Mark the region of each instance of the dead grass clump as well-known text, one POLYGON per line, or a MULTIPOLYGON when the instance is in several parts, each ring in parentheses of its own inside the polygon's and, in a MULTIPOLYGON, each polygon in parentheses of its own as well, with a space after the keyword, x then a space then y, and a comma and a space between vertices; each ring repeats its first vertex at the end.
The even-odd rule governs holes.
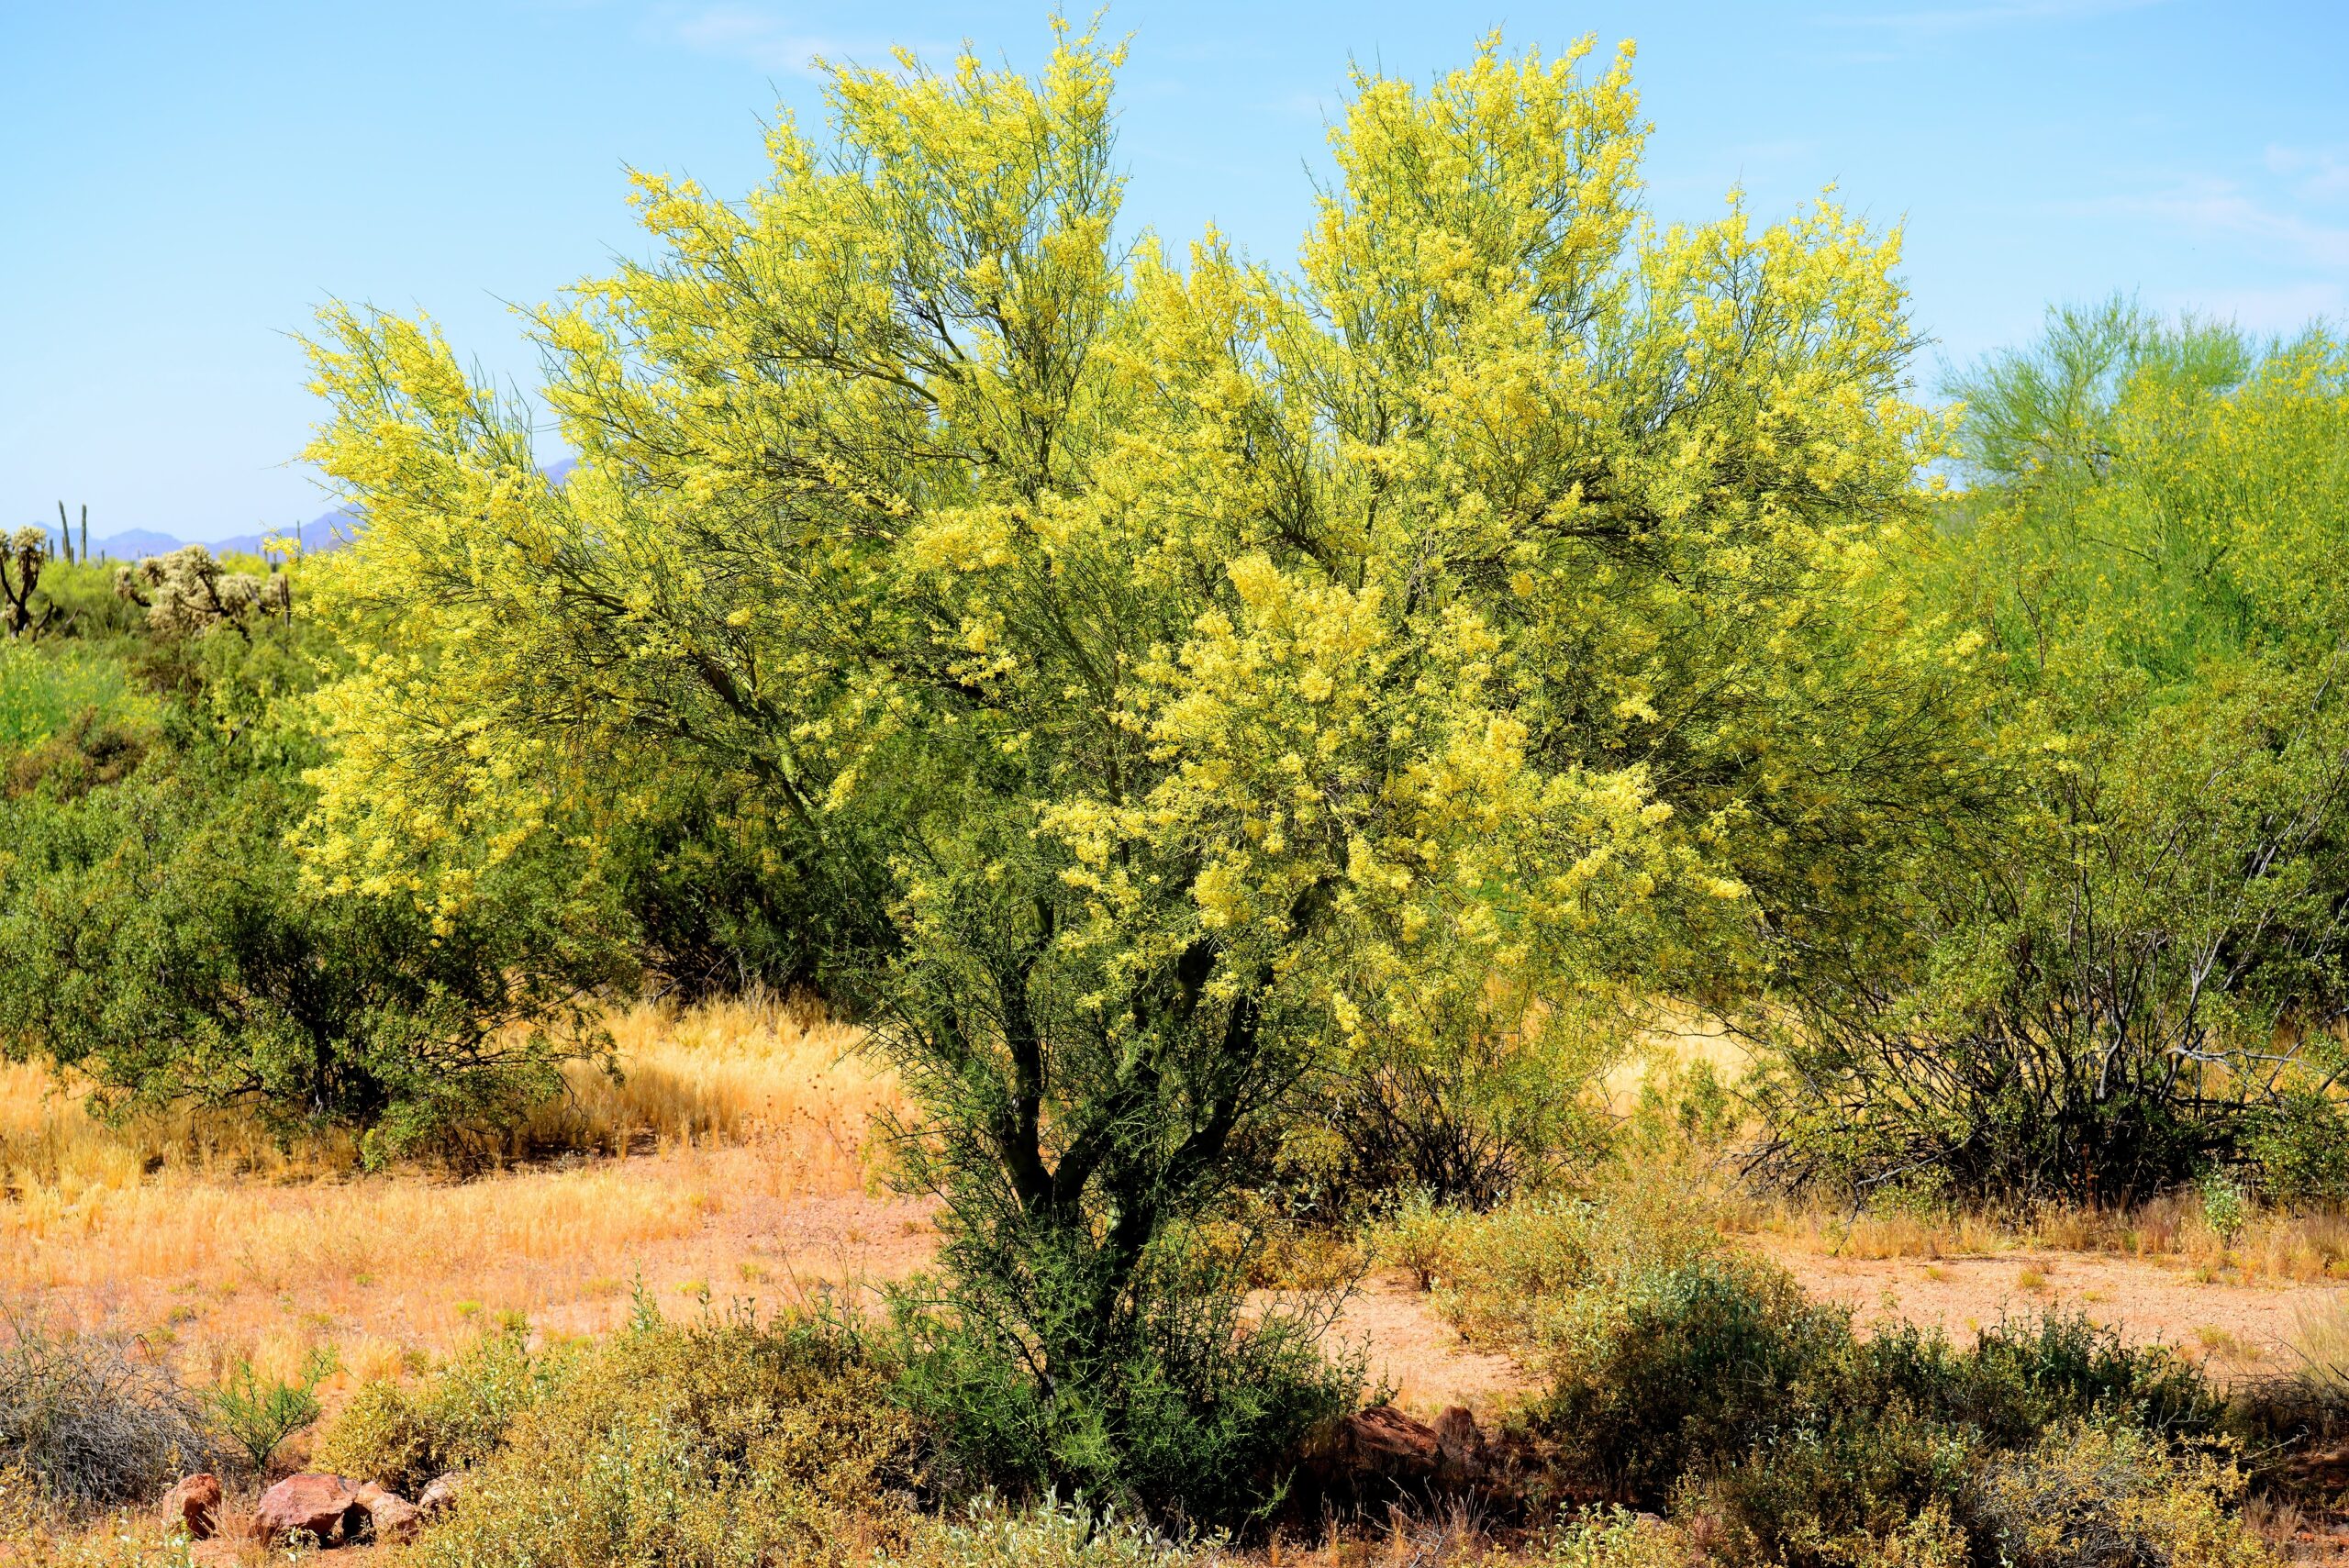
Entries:
POLYGON ((149 1499, 183 1473, 209 1466, 217 1457, 217 1443, 198 1405, 168 1367, 123 1337, 61 1330, 32 1312, 0 1310, 0 1467, 17 1472, 52 1497, 82 1508, 149 1499))

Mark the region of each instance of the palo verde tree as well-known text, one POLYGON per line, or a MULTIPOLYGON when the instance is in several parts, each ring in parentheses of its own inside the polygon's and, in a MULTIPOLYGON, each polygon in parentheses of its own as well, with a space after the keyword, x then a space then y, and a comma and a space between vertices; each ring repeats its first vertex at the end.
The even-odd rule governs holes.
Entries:
POLYGON ((1199 1297, 1180 1239, 1270 1149, 1284 1106, 1375 1024, 1386 1051, 1488 993, 1579 997, 1625 984, 1682 985, 1851 927, 1871 874, 1953 789, 1946 685, 1965 656, 1886 585, 1913 528, 1912 475, 1940 430, 1898 394, 1909 344, 1895 242, 1830 206, 1757 230, 1740 208, 1686 230, 1644 219, 1629 49, 1603 73, 1488 45, 1430 88, 1364 75, 1332 138, 1337 167, 1292 273, 1252 263, 1213 233, 1182 252, 1120 235, 1110 95, 1120 50, 1064 30, 1036 79, 980 65, 831 72, 832 144, 777 127, 771 182, 738 204, 651 175, 636 182, 658 257, 584 284, 535 320, 575 472, 558 487, 533 464, 527 416, 469 380, 430 324, 332 307, 313 358, 331 414, 312 450, 368 519, 323 594, 358 662, 328 703, 336 747, 308 846, 316 873, 354 890, 412 890, 443 846, 520 842, 567 790, 623 798, 648 769, 720 773, 763 794, 819 868, 845 973, 925 1115, 905 1145, 913 1177, 944 1196, 958 1321, 1017 1385, 996 1434, 1024 1430, 1042 1473, 1149 1491, 1170 1424, 1245 1418, 1231 1360, 1267 1332, 1163 1308, 1199 1297))
POLYGON ((1992 356, 1960 379, 1969 490, 1953 505, 1938 592, 1982 629, 1998 669, 1996 730, 2015 785, 2004 852, 1943 873, 1912 906, 1909 936, 1882 947, 1919 960, 1862 967, 1801 993, 1772 1052, 1785 1074, 1765 1100, 1782 1173, 1860 1188, 1920 1181, 1975 1195, 2129 1202, 2232 1165, 2280 1198, 2335 1197, 2349 1189, 2349 1122, 2341 1114, 2341 1022, 2349 1016, 2349 574, 2341 520, 2349 504, 2349 345, 2322 329, 2263 345, 2226 323, 2162 319, 2117 298, 2091 307, 2055 309, 2034 344, 1992 356))

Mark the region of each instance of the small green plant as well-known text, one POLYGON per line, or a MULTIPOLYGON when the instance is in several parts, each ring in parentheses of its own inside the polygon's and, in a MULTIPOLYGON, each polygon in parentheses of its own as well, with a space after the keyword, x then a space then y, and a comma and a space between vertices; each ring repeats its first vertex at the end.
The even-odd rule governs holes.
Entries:
POLYGON ((2199 1184, 2204 1221, 2223 1243, 2231 1244, 2243 1229, 2248 1218, 2247 1199, 2243 1186, 2232 1176, 2222 1172, 2214 1171, 2205 1174, 2199 1184))
POLYGON ((1450 1270, 1452 1217, 1437 1205, 1430 1189, 1422 1187, 1405 1191, 1375 1234, 1375 1246, 1377 1261, 1407 1271, 1421 1291, 1435 1288, 1450 1270))
POLYGON ((201 1397, 221 1432, 245 1452, 257 1473, 265 1473, 275 1452, 286 1440, 316 1422, 322 1412, 316 1389, 340 1364, 330 1347, 315 1347, 294 1381, 263 1378, 249 1358, 237 1358, 219 1383, 202 1393, 201 1397))

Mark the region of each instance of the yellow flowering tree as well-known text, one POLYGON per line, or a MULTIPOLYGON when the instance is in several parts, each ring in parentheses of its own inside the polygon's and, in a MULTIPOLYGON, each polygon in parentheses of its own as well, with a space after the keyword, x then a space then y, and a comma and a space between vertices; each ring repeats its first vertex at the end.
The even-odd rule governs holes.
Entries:
POLYGON ((312 353, 330 417, 310 451, 363 509, 367 526, 324 592, 358 659, 328 705, 337 748, 309 843, 313 868, 338 885, 462 897, 459 845, 520 842, 571 794, 621 799, 648 769, 718 770, 754 784, 818 863, 862 997, 929 1118, 906 1145, 915 1177, 942 1194, 965 1333, 988 1335, 1045 1400, 1091 1399, 1085 1439, 1039 1438, 1062 1474, 1147 1443, 1133 1373, 1172 1239, 1263 1151, 1302 1076, 1364 1038, 1413 1037, 1488 995, 1575 997, 1630 983, 1691 990, 1777 952, 1846 940, 1876 859, 1903 854, 1964 773, 1946 741, 1949 687, 1968 656, 1893 587, 1914 538, 1913 475, 1942 431, 1898 391, 1910 342, 1890 239, 1826 204, 1787 223, 1658 228, 1640 206, 1641 124, 1627 48, 1604 70, 1486 46, 1430 87, 1364 75, 1331 138, 1337 162, 1293 272, 1251 262, 1214 233, 1181 250, 1120 232, 1110 96, 1119 50, 1063 29, 1039 77, 956 65, 831 72, 829 147, 785 119, 771 134, 772 180, 739 203, 647 174, 636 198, 658 250, 536 315, 552 406, 579 465, 559 486, 535 467, 526 416, 469 379, 430 324, 335 306, 312 353))

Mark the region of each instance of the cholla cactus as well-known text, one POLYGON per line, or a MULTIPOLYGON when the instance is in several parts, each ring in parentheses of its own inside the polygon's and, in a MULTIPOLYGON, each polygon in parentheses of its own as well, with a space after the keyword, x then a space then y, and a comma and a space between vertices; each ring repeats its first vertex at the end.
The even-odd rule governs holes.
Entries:
POLYGON ((45 533, 40 528, 28 527, 17 529, 5 554, 0 554, 0 624, 12 638, 39 632, 56 615, 55 604, 45 602, 36 616, 31 603, 38 589, 40 573, 49 555, 45 533))
POLYGON ((148 557, 117 573, 117 593, 148 609, 148 629, 166 638, 195 636, 227 623, 245 633, 245 622, 256 613, 276 616, 290 607, 290 582, 275 573, 264 578, 249 573, 228 572, 204 546, 191 545, 160 557, 148 557))

